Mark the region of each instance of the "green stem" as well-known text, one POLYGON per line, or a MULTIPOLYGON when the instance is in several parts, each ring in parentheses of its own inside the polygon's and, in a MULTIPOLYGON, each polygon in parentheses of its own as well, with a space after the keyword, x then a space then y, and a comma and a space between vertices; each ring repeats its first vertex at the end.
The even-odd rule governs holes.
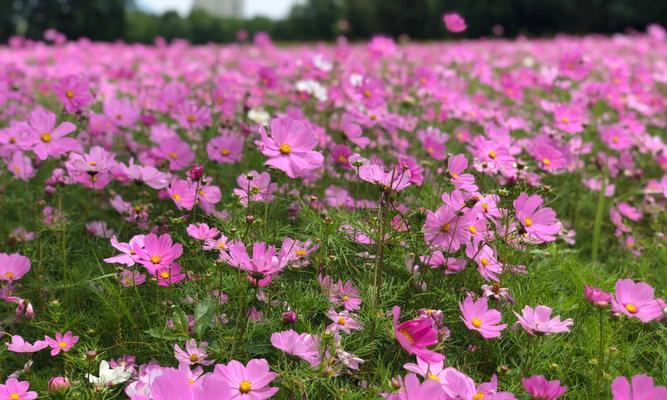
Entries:
POLYGON ((598 367, 596 373, 596 384, 595 389, 600 396, 600 398, 604 398, 603 393, 604 389, 602 381, 603 374, 605 367, 604 361, 605 357, 605 338, 606 338, 604 330, 605 316, 605 312, 599 311, 599 343, 597 359, 598 359, 598 367))
POLYGON ((604 212, 606 196, 605 195, 606 188, 607 172, 606 167, 603 173, 601 187, 599 192, 596 210, 593 233, 592 252, 592 259, 593 263, 597 263, 599 250, 602 220, 604 212))

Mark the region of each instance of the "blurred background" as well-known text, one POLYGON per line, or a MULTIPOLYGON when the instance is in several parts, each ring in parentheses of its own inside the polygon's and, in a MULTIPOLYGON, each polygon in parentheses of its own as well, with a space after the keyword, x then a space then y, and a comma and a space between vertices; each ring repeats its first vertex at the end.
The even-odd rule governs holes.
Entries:
POLYGON ((465 17, 468 23, 467 31, 456 37, 515 36, 549 36, 559 32, 575 34, 622 32, 628 30, 643 30, 650 22, 667 26, 667 0, 0 0, 0 40, 5 43, 9 37, 17 34, 39 40, 45 30, 52 28, 64 33, 70 39, 86 37, 94 40, 140 42, 152 42, 158 35, 167 39, 184 38, 196 43, 237 41, 237 31, 243 30, 249 35, 262 31, 268 32, 275 40, 284 41, 332 40, 342 34, 353 40, 364 39, 377 33, 398 37, 404 35, 417 40, 441 39, 447 36, 441 17, 445 11, 457 11, 465 17))

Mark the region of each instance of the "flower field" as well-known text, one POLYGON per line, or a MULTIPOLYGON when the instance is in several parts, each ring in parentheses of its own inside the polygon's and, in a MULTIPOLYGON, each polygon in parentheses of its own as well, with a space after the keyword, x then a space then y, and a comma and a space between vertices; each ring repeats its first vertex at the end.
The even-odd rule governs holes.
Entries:
MULTIPOLYGON (((0 370, 0 400, 59 399, 207 400, 218 399, 461 399, 465 400, 552 399, 667 399, 667 306, 663 299, 667 285, 667 31, 654 24, 645 33, 541 39, 481 40, 414 43, 378 36, 364 43, 277 45, 261 32, 250 43, 201 46, 158 40, 152 45, 71 41, 52 31, 42 43, 16 37, 0 48, 0 370)), ((453 13, 444 18, 450 32, 465 30, 465 20, 453 13)))

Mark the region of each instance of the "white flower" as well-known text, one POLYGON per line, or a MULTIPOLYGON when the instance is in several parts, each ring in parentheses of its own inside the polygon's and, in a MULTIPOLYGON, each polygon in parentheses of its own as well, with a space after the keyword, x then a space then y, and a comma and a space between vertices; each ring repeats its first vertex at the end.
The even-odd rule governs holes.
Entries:
POLYGON ((312 80, 301 80, 296 83, 296 89, 300 92, 304 92, 309 94, 317 99, 322 102, 327 101, 328 97, 326 88, 322 86, 319 82, 312 80))
POLYGON ((96 386, 112 386, 128 381, 131 375, 131 371, 122 366, 119 366, 111 369, 107 361, 103 361, 100 363, 99 374, 99 378, 90 374, 86 374, 89 381, 96 386))
POLYGON ((258 108, 253 108, 248 111, 248 115, 247 115, 249 119, 256 123, 264 125, 268 123, 270 119, 270 114, 265 110, 261 108, 257 109, 258 108))
POLYGON ((312 60, 315 67, 322 71, 327 72, 331 71, 333 68, 333 64, 324 58, 324 56, 320 54, 316 54, 313 58, 312 60))

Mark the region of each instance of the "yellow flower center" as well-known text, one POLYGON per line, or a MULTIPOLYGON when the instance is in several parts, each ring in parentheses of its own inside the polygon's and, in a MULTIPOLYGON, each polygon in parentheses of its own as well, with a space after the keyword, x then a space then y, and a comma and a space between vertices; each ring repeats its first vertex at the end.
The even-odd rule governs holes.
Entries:
POLYGON ((628 310, 627 311, 633 314, 637 313, 638 312, 637 308, 634 304, 630 303, 629 303, 624 307, 628 310))
POLYGON ((9 143, 11 144, 15 144, 17 141, 16 137, 13 137, 13 136, 9 138, 9 143))
POLYGON ((614 143, 618 143, 620 140, 621 139, 617 136, 613 136, 612 141, 614 143))
POLYGON ((485 212, 488 211, 489 206, 488 203, 484 202, 481 205, 482 208, 485 212))
POLYGON ((410 344, 414 343, 414 339, 410 333, 407 329, 403 329, 399 330, 400 335, 401 334, 407 339, 410 344))
POLYGON ((339 157, 338 155, 338 162, 341 163, 347 163, 348 159, 344 155, 340 155, 339 157))
POLYGON ((176 152, 172 152, 168 153, 168 156, 172 159, 177 159, 177 157, 178 157, 176 152))
POLYGON ((439 377, 437 375, 430 373, 428 375, 428 379, 431 380, 439 382, 441 381, 439 377))
POLYGON ((491 150, 488 152, 488 156, 493 159, 495 159, 497 155, 498 154, 494 151, 496 150, 491 150))
POLYGON ((370 90, 366 89, 363 93, 364 97, 369 98, 373 95, 372 94, 370 90))
POLYGON ((474 317, 476 318, 472 318, 471 323, 474 327, 479 328, 482 326, 482 321, 478 318, 474 317))
POLYGON ((251 382, 247 380, 242 380, 239 386, 239 390, 242 394, 246 394, 250 392, 252 388, 252 386, 251 382))
POLYGON ((12 278, 16 275, 11 271, 8 271, 4 273, 5 277, 9 279, 14 279, 12 278))
POLYGON ((561 120, 563 123, 569 123, 570 121, 571 120, 567 117, 562 117, 561 120))
POLYGON ((49 132, 45 132, 41 134, 40 138, 44 143, 48 143, 51 142, 52 138, 52 136, 49 132))
POLYGON ((346 325, 346 319, 343 317, 339 317, 337 321, 337 323, 340 325, 344 325, 342 326, 346 325))
POLYGON ((221 155, 226 156, 230 154, 230 150, 225 148, 220 151, 221 155))
POLYGON ((65 94, 68 99, 72 99, 74 96, 74 95, 73 91, 69 90, 67 90, 65 94))
POLYGON ((173 199, 177 201, 180 201, 181 199, 181 195, 177 193, 174 193, 172 196, 173 199))
POLYGON ((164 279, 166 279, 170 278, 170 273, 167 271, 163 271, 160 273, 160 277, 164 279))
POLYGON ((470 233, 475 234, 477 233, 477 228, 474 226, 470 226, 468 229, 470 233))
POLYGON ((279 146, 279 150, 281 154, 285 155, 289 155, 292 151, 292 148, 289 144, 285 143, 284 143, 279 146))
POLYGON ((199 360, 199 356, 196 354, 192 354, 190 357, 190 361, 193 362, 197 362, 199 360))
POLYGON ((432 147, 428 147, 427 146, 426 151, 429 155, 432 155, 434 152, 434 148, 432 147))
POLYGON ((224 249, 222 250, 226 249, 226 244, 224 242, 220 242, 221 243, 218 243, 217 247, 220 249, 224 249))
POLYGON ((20 399, 20 395, 17 393, 14 392, 10 394, 9 397, 12 400, 16 400, 20 399))
POLYGON ((161 262, 161 257, 157 255, 155 255, 151 257, 150 260, 153 264, 157 264, 161 262))
POLYGON ((485 398, 485 394, 481 392, 477 392, 473 397, 472 400, 483 400, 485 398))
POLYGON ((195 122, 196 119, 194 115, 191 114, 186 117, 188 118, 186 118, 189 123, 191 123, 195 122))
POLYGON ((58 347, 61 349, 63 349, 67 347, 67 343, 63 341, 62 341, 58 343, 58 347))
POLYGON ((343 295, 342 297, 343 301, 348 301, 350 300, 350 296, 346 295, 343 295))
POLYGON ((441 227, 441 231, 442 233, 446 233, 450 231, 451 227, 450 224, 443 224, 441 227))
POLYGON ((480 261, 483 266, 487 266, 489 264, 490 260, 488 258, 484 257, 480 259, 480 261))
POLYGON ((95 161, 90 161, 88 164, 93 167, 97 166, 97 162, 95 161))
POLYGON ((530 217, 526 217, 524 220, 524 222, 527 227, 531 227, 533 224, 533 222, 531 218, 530 217))
POLYGON ((551 160, 547 158, 544 158, 542 161, 543 164, 547 166, 551 164, 551 160))
POLYGON ((306 255, 307 254, 306 250, 302 249, 300 249, 295 252, 295 253, 298 257, 302 257, 306 255))

